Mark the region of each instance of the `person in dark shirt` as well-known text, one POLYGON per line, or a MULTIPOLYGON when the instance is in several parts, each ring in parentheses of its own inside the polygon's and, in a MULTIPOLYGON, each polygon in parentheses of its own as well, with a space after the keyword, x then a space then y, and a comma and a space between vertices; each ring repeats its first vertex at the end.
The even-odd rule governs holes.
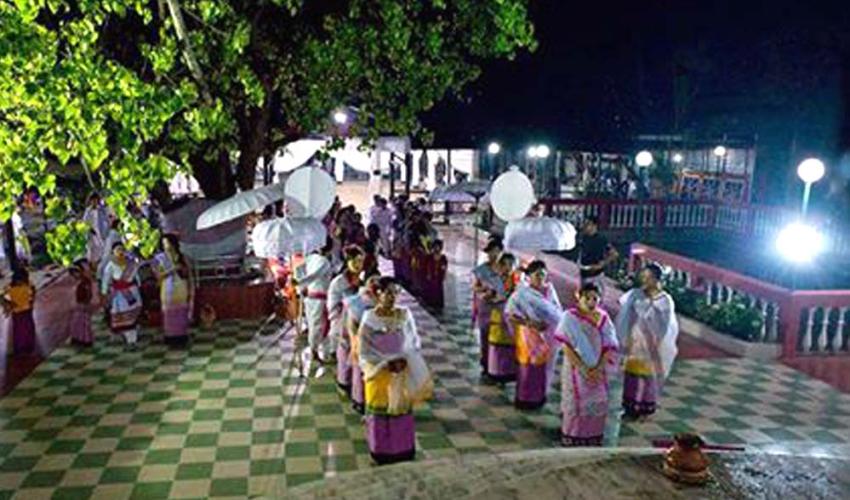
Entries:
POLYGON ((615 248, 610 244, 605 236, 599 233, 598 226, 598 220, 594 215, 586 218, 582 228, 582 235, 579 244, 579 254, 578 261, 580 269, 581 284, 594 283, 598 286, 602 287, 602 277, 607 266, 616 261, 619 255, 615 248))

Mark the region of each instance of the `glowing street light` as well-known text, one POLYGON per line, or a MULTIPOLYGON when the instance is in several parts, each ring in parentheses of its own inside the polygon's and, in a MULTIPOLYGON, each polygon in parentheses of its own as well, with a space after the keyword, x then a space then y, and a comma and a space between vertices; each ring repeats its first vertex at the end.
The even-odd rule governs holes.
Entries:
POLYGON ((537 146, 530 146, 527 150, 527 156, 530 158, 537 158, 537 146))
POLYGON ((801 264, 810 262, 823 251, 825 244, 823 236, 817 229, 801 222, 793 222, 781 230, 776 240, 776 249, 785 259, 791 262, 801 264))
POLYGON ((811 184, 820 180, 825 175, 825 166, 823 162, 816 158, 808 158, 800 163, 797 169, 797 173, 800 179, 804 181, 807 184, 811 184))
POLYGON ((683 163, 684 159, 684 158, 682 154, 680 153, 675 153, 672 157, 672 161, 677 164, 683 163))
POLYGON ((499 143, 495 142, 491 142, 488 146, 487 150, 489 154, 494 155, 499 154, 501 150, 501 147, 499 143))
POLYGON ((800 179, 805 183, 802 206, 802 214, 805 218, 812 185, 823 177, 825 173, 825 166, 823 162, 816 158, 809 158, 802 161, 797 168, 797 173, 800 179))
POLYGON ((649 167, 653 162, 653 155, 649 151, 643 150, 638 153, 635 158, 635 163, 640 167, 649 167))
POLYGON ((713 153, 716 157, 720 158, 725 157, 727 153, 727 149, 726 147, 722 145, 718 145, 713 149, 713 153))
POLYGON ((550 154, 550 148, 546 145, 538 145, 536 150, 536 154, 538 158, 547 158, 550 154))
POLYGON ((347 123, 349 118, 347 113, 343 111, 338 111, 334 112, 333 117, 334 122, 340 125, 343 125, 347 123))

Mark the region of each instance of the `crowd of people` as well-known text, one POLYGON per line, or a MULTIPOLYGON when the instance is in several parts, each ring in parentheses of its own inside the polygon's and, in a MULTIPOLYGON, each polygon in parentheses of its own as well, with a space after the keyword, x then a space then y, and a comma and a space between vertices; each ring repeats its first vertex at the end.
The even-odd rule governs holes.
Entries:
MULTIPOLYGON (((676 354, 677 327, 672 298, 661 289, 661 268, 651 264, 641 270, 641 287, 624 294, 616 321, 600 306, 602 297, 599 277, 607 264, 617 258, 615 250, 597 233, 593 219, 584 225, 580 256, 582 283, 574 304, 565 309, 541 259, 521 265, 515 255, 505 251, 499 238, 491 238, 483 249, 487 260, 473 269, 473 323, 481 345, 480 362, 483 379, 502 384, 516 382, 515 406, 523 411, 543 407, 562 351, 562 441, 565 446, 602 445, 612 380, 621 369, 625 380, 622 402, 626 418, 640 419, 652 414, 676 354)), ((400 198, 391 202, 376 195, 366 225, 354 206, 342 206, 337 200, 323 221, 329 235, 324 246, 303 258, 303 263, 291 270, 290 284, 304 308, 308 354, 315 362, 336 367, 336 384, 355 410, 364 414, 368 451, 378 464, 412 459, 415 454, 414 406, 432 396, 433 382, 421 352, 421 341, 412 312, 397 302, 401 284, 430 304, 442 304, 442 287, 448 264, 427 203, 400 198), (381 276, 378 264, 380 255, 393 260, 394 276, 381 276)), ((110 329, 131 349, 137 344, 139 317, 143 309, 138 270, 146 264, 153 270, 160 292, 163 340, 168 343, 185 344, 193 314, 195 289, 189 265, 174 234, 162 234, 160 253, 147 261, 134 256, 121 241, 114 218, 95 194, 90 200, 83 218, 92 227, 87 255, 73 264, 71 274, 76 281, 75 306, 69 322, 71 342, 84 346, 93 345, 92 318, 100 305, 110 329)), ((17 270, 3 300, 4 309, 12 316, 15 352, 31 352, 35 331, 32 314, 35 292, 24 268, 17 270)))
POLYGON ((433 383, 421 352, 421 343, 412 312, 397 303, 399 287, 394 277, 379 275, 378 255, 392 256, 395 249, 404 246, 410 235, 406 225, 399 225, 405 209, 398 204, 393 211, 385 199, 376 196, 366 228, 353 206, 342 207, 336 202, 324 221, 330 236, 324 246, 306 257, 302 266, 295 268, 292 283, 298 288, 303 299, 309 353, 314 361, 336 366, 336 381, 341 393, 350 398, 353 408, 364 415, 368 449, 374 461, 379 464, 410 460, 415 456, 415 429, 413 407, 431 397, 433 383))
MULTIPOLYGON (((677 324, 672 297, 661 289, 661 268, 653 264, 647 265, 640 273, 641 286, 624 294, 620 300, 621 307, 616 320, 612 320, 601 306, 602 292, 595 272, 585 275, 573 306, 563 308, 554 286, 548 281, 546 263, 536 259, 519 269, 515 255, 505 252, 500 239, 491 239, 485 247, 486 261, 474 268, 474 296, 473 321, 479 334, 481 371, 484 379, 503 384, 516 381, 515 406, 522 410, 537 409, 545 404, 559 350, 564 352, 561 374, 562 444, 566 446, 602 445, 610 395, 610 382, 623 371, 624 388, 622 403, 625 419, 643 419, 654 413, 661 389, 676 356, 677 324)), ((600 262, 610 259, 613 253, 598 241, 592 245, 600 262)))
MULTIPOLYGON (((67 328, 72 343, 82 346, 91 346, 94 342, 93 317, 101 306, 104 319, 113 333, 124 342, 128 349, 134 349, 138 341, 138 329, 143 307, 140 277, 140 270, 147 265, 155 277, 160 297, 163 339, 167 343, 185 344, 188 340, 190 324, 192 320, 194 290, 188 261, 181 253, 179 239, 173 234, 162 234, 159 251, 152 259, 142 259, 127 248, 119 233, 119 221, 105 205, 98 194, 94 193, 87 200, 85 209, 80 218, 90 229, 85 255, 76 260, 69 268, 69 274, 75 281, 74 302, 67 328)), ((12 352, 17 355, 28 355, 35 351, 37 337, 33 318, 35 302, 35 288, 31 282, 27 260, 21 260, 13 271, 12 281, 3 294, 4 309, 11 315, 12 352)))

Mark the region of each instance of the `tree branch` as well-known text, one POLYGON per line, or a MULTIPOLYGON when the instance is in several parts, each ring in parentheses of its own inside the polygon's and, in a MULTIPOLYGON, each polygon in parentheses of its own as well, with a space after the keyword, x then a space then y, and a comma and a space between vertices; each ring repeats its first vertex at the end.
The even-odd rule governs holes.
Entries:
POLYGON ((193 77, 201 88, 202 95, 205 101, 211 102, 212 98, 205 81, 203 73, 190 44, 187 32, 178 0, 165 0, 168 6, 179 42, 187 65, 191 72, 193 77))

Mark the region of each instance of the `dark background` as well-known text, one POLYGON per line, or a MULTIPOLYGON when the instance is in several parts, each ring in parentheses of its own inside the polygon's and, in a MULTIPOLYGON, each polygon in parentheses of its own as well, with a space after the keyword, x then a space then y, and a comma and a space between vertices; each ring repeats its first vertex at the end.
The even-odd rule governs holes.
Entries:
POLYGON ((482 147, 493 139, 517 150, 532 142, 546 142, 558 149, 578 148, 627 152, 637 147, 634 139, 637 134, 679 133, 698 140, 719 140, 724 136, 753 138, 758 154, 755 186, 758 201, 779 202, 798 196, 793 167, 804 157, 815 154, 828 162, 829 178, 817 186, 816 199, 823 203, 839 203, 845 196, 850 163, 842 158, 850 146, 850 126, 847 122, 850 85, 850 7, 839 1, 801 1, 779 0, 769 2, 714 0, 569 2, 562 0, 532 1, 531 14, 539 43, 537 52, 520 54, 514 61, 485 62, 483 75, 460 96, 447 99, 423 118, 426 125, 436 133, 435 146, 482 147))

